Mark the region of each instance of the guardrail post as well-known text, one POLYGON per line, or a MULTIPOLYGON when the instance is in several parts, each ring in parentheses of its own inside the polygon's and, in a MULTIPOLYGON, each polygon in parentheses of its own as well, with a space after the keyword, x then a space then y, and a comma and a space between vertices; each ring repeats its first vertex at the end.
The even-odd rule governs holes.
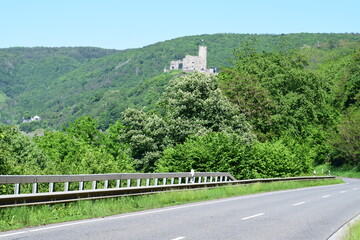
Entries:
POLYGON ((224 177, 220 176, 219 175, 220 179, 220 180, 218 181, 223 182, 223 178, 224 177))
POLYGON ((15 194, 20 194, 20 185, 21 184, 18 183, 14 184, 14 194, 17 195, 15 194))
POLYGON ((97 181, 92 181, 92 190, 95 190, 97 187, 97 181))
POLYGON ((141 183, 141 179, 137 179, 137 187, 140 187, 141 183))
POLYGON ((149 186, 150 184, 150 179, 146 179, 146 186, 149 186))
POLYGON ((210 182, 213 182, 213 176, 210 176, 210 182))
POLYGON ((225 180, 223 181, 227 182, 228 181, 228 177, 226 176, 225 175, 225 180))
POLYGON ((51 194, 54 190, 54 184, 55 183, 51 182, 49 184, 49 191, 51 194))
POLYGON ((121 184, 121 180, 119 179, 117 180, 116 181, 116 188, 120 188, 121 184))
POLYGON ((204 179, 204 183, 208 182, 207 181, 207 176, 205 176, 204 179))
POLYGON ((64 190, 66 193, 69 189, 69 182, 65 182, 64 185, 64 190))
POLYGON ((130 187, 131 185, 131 179, 127 179, 127 187, 130 187))
POLYGON ((38 188, 38 184, 37 183, 33 183, 32 186, 32 193, 35 194, 37 193, 38 188))
POLYGON ((181 184, 182 182, 182 177, 179 177, 178 180, 178 184, 181 184))
POLYGON ((188 184, 189 181, 189 177, 186 177, 185 180, 185 184, 188 184))
POLYGON ((80 182, 79 183, 79 191, 85 190, 84 189, 84 182, 82 181, 80 182))
POLYGON ((163 185, 167 185, 166 184, 167 179, 165 178, 163 178, 163 185))
POLYGON ((157 177, 154 181, 154 185, 157 186, 158 184, 158 179, 157 177))
POLYGON ((191 169, 191 173, 190 174, 191 178, 190 183, 195 183, 195 173, 194 169, 191 169))
POLYGON ((104 189, 107 189, 108 187, 108 180, 104 180, 104 189))
POLYGON ((171 178, 171 185, 175 184, 174 183, 174 178, 171 178))

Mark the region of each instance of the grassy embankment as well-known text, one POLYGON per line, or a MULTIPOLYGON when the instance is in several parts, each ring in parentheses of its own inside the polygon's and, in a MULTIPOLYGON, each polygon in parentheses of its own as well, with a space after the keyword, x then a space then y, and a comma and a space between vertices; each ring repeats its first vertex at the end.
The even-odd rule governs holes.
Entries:
POLYGON ((353 225, 352 225, 347 233, 347 235, 345 236, 344 240, 359 240, 360 238, 360 221, 358 221, 353 225))
POLYGON ((328 173, 329 169, 332 176, 337 176, 353 178, 360 178, 360 171, 357 170, 353 168, 345 167, 335 167, 331 166, 328 164, 324 164, 316 167, 315 169, 318 174, 319 175, 325 175, 328 173), (322 173, 323 171, 323 174, 322 173))
POLYGON ((125 197, 116 198, 92 201, 81 201, 73 203, 25 207, 19 207, 0 209, 0 231, 4 231, 8 230, 54 223, 91 218, 107 216, 117 214, 182 204, 200 201, 250 194, 315 186, 343 183, 341 179, 333 179, 329 180, 305 181, 261 183, 246 185, 228 186, 222 187, 203 189, 165 192, 156 194, 139 196, 125 197))

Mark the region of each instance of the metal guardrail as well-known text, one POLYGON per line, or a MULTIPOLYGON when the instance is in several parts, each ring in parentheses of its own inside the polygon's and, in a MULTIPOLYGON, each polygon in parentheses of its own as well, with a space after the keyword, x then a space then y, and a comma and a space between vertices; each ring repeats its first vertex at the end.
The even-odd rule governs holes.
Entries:
POLYGON ((237 180, 231 174, 223 172, 217 172, 213 173, 207 172, 184 172, 182 173, 131 173, 109 174, 70 175, 4 175, 0 176, 0 185, 10 185, 14 190, 14 194, 0 195, 0 208, 3 207, 25 205, 31 205, 43 203, 76 201, 82 199, 89 199, 111 197, 127 194, 141 194, 158 191, 187 187, 205 186, 208 184, 215 184, 237 180), (21 190, 24 185, 28 193, 22 193, 21 190), (30 183, 31 189, 28 188, 30 183), (46 189, 43 185, 47 185, 46 189))
POLYGON ((81 200, 105 198, 134 195, 149 194, 157 192, 178 189, 212 187, 223 185, 236 184, 249 184, 261 182, 308 180, 330 179, 335 177, 302 177, 280 178, 242 180, 236 180, 230 173, 220 172, 211 173, 207 172, 185 172, 183 173, 132 173, 110 174, 72 175, 28 175, 24 176, 6 175, 0 176, 0 185, 13 185, 14 189, 14 194, 0 195, 0 208, 28 205, 49 204, 71 202, 81 200), (32 184, 31 193, 21 193, 21 184, 32 184), (48 189, 43 192, 38 192, 38 184, 48 185, 48 189), (61 190, 54 186, 61 184, 61 190), (73 189, 75 184, 76 190, 73 189), (86 190, 86 186, 90 188, 86 190))

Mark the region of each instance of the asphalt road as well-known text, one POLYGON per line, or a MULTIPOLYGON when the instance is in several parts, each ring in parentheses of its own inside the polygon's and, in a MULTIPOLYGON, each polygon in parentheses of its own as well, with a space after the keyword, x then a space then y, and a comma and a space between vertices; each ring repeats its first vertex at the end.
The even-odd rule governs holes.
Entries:
POLYGON ((44 226, 0 233, 0 240, 11 239, 32 239, 36 240, 63 239, 124 239, 129 240, 138 239, 145 240, 152 239, 161 240, 202 239, 206 240, 217 239, 236 239, 255 240, 259 239, 274 240, 280 239, 289 240, 326 240, 345 223, 360 213, 360 180, 350 179, 345 179, 346 184, 282 191, 216 200, 151 210, 128 214, 117 215, 109 217, 44 226))

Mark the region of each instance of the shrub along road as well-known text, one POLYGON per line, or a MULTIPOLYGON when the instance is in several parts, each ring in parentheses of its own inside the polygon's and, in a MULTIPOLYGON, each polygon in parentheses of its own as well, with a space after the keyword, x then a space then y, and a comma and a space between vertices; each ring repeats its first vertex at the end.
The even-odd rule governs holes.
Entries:
POLYGON ((345 179, 346 184, 307 188, 258 194, 183 205, 95 219, 50 225, 43 227, 33 228, 1 233, 0 239, 87 239, 164 239, 175 240, 186 239, 284 239, 288 240, 295 239, 327 239, 340 227, 360 212, 360 179, 345 179))

